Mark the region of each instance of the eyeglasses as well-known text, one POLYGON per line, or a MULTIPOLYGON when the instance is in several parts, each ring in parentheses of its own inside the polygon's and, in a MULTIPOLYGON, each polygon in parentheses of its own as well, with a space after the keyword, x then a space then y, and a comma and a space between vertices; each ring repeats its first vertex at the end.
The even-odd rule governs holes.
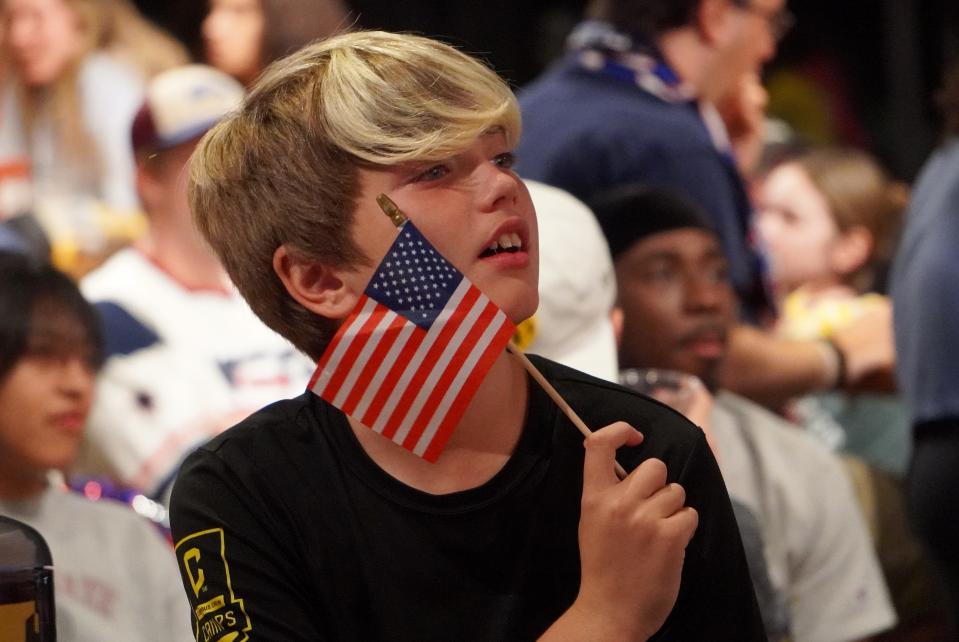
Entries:
POLYGON ((751 0, 732 0, 732 4, 739 9, 752 13, 762 18, 766 21, 775 40, 779 41, 792 29, 795 24, 796 20, 794 16, 788 9, 784 8, 775 12, 771 12, 752 4, 751 0))

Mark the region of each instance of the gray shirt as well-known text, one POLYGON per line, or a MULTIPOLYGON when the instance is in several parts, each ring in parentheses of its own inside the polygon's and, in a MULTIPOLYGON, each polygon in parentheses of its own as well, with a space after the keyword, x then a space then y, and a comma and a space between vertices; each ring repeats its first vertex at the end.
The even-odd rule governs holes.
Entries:
POLYGON ((49 544, 54 564, 54 583, 58 639, 73 642, 102 642, 106 640, 122 640, 126 642, 180 642, 194 639, 189 625, 190 613, 171 546, 153 526, 127 506, 111 500, 93 501, 57 488, 50 488, 38 497, 20 501, 0 501, 0 513, 17 519, 37 529, 49 544))

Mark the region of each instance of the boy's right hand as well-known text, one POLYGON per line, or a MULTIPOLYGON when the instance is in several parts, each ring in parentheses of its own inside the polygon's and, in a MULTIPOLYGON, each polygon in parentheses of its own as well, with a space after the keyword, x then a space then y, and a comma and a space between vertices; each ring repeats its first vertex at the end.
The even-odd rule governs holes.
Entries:
POLYGON ((622 481, 617 478, 614 467, 616 449, 625 445, 635 446, 642 442, 642 435, 626 423, 617 422, 594 432, 585 442, 584 480, 579 535, 582 577, 579 594, 572 608, 597 627, 591 639, 647 639, 661 627, 677 599, 686 548, 698 525, 698 514, 693 508, 685 507, 685 490, 678 484, 667 484, 666 465, 658 459, 646 460, 622 481))

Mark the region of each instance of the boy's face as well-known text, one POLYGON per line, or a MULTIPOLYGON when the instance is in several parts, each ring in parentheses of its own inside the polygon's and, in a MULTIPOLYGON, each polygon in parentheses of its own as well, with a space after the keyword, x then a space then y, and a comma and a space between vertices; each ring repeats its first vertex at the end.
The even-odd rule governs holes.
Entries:
MULTIPOLYGON (((493 130, 481 136, 466 150, 445 160, 413 163, 382 169, 360 169, 361 188, 353 233, 355 241, 362 251, 376 263, 383 256, 397 235, 396 228, 378 206, 375 198, 382 193, 391 198, 441 254, 466 276, 516 323, 530 317, 537 308, 538 256, 537 226, 534 209, 525 185, 511 169, 513 163, 512 148, 501 131, 493 130), (518 250, 502 251, 509 246, 518 246, 518 250)), ((354 293, 364 290, 375 266, 364 266, 347 276, 354 293)))
POLYGON ((93 397, 95 373, 88 357, 79 353, 63 354, 48 352, 42 349, 30 349, 0 383, 0 470, 4 470, 4 478, 15 474, 21 481, 35 479, 52 469, 62 469, 70 466, 75 459, 93 397))
POLYGON ((735 297, 727 273, 727 264, 714 233, 694 228, 684 228, 651 235, 637 242, 617 258, 615 264, 620 304, 624 314, 620 356, 620 367, 651 367, 671 369, 696 375, 711 387, 715 386, 719 367, 726 351, 726 335, 735 313, 735 297))

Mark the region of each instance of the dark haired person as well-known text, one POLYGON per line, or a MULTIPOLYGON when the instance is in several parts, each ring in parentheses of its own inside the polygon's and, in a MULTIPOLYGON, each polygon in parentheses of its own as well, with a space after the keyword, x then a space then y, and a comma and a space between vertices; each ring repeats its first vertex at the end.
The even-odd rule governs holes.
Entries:
POLYGON ((759 272, 759 259, 747 240, 750 212, 749 200, 733 159, 734 148, 714 105, 733 91, 745 76, 758 73, 762 64, 772 57, 785 17, 785 0, 610 0, 590 4, 591 19, 581 23, 569 38, 571 52, 520 94, 525 130, 519 150, 519 171, 524 177, 553 184, 587 200, 621 184, 639 182, 674 189, 690 195, 712 218, 730 262, 731 277, 748 313, 756 317, 767 303, 759 272))
POLYGON ((93 502, 64 490, 54 474, 69 467, 75 459, 91 404, 102 348, 97 315, 68 277, 49 266, 19 254, 0 252, 0 477, 0 512, 35 527, 48 542, 53 556, 58 639, 74 642, 100 642, 108 640, 171 642, 191 639, 186 609, 172 552, 159 531, 127 507, 105 501, 93 502))
POLYGON ((698 402, 697 422, 709 432, 730 496, 740 505, 736 519, 750 518, 758 524, 771 587, 784 598, 792 641, 801 642, 842 642, 862 639, 890 628, 897 618, 851 482, 838 458, 817 440, 767 410, 722 388, 720 376, 728 350, 728 331, 735 321, 735 297, 717 235, 694 204, 672 192, 626 185, 591 202, 613 254, 622 324, 619 357, 622 368, 662 368, 697 377, 715 397, 698 402), (642 226, 630 221, 637 212, 648 214, 642 226))

